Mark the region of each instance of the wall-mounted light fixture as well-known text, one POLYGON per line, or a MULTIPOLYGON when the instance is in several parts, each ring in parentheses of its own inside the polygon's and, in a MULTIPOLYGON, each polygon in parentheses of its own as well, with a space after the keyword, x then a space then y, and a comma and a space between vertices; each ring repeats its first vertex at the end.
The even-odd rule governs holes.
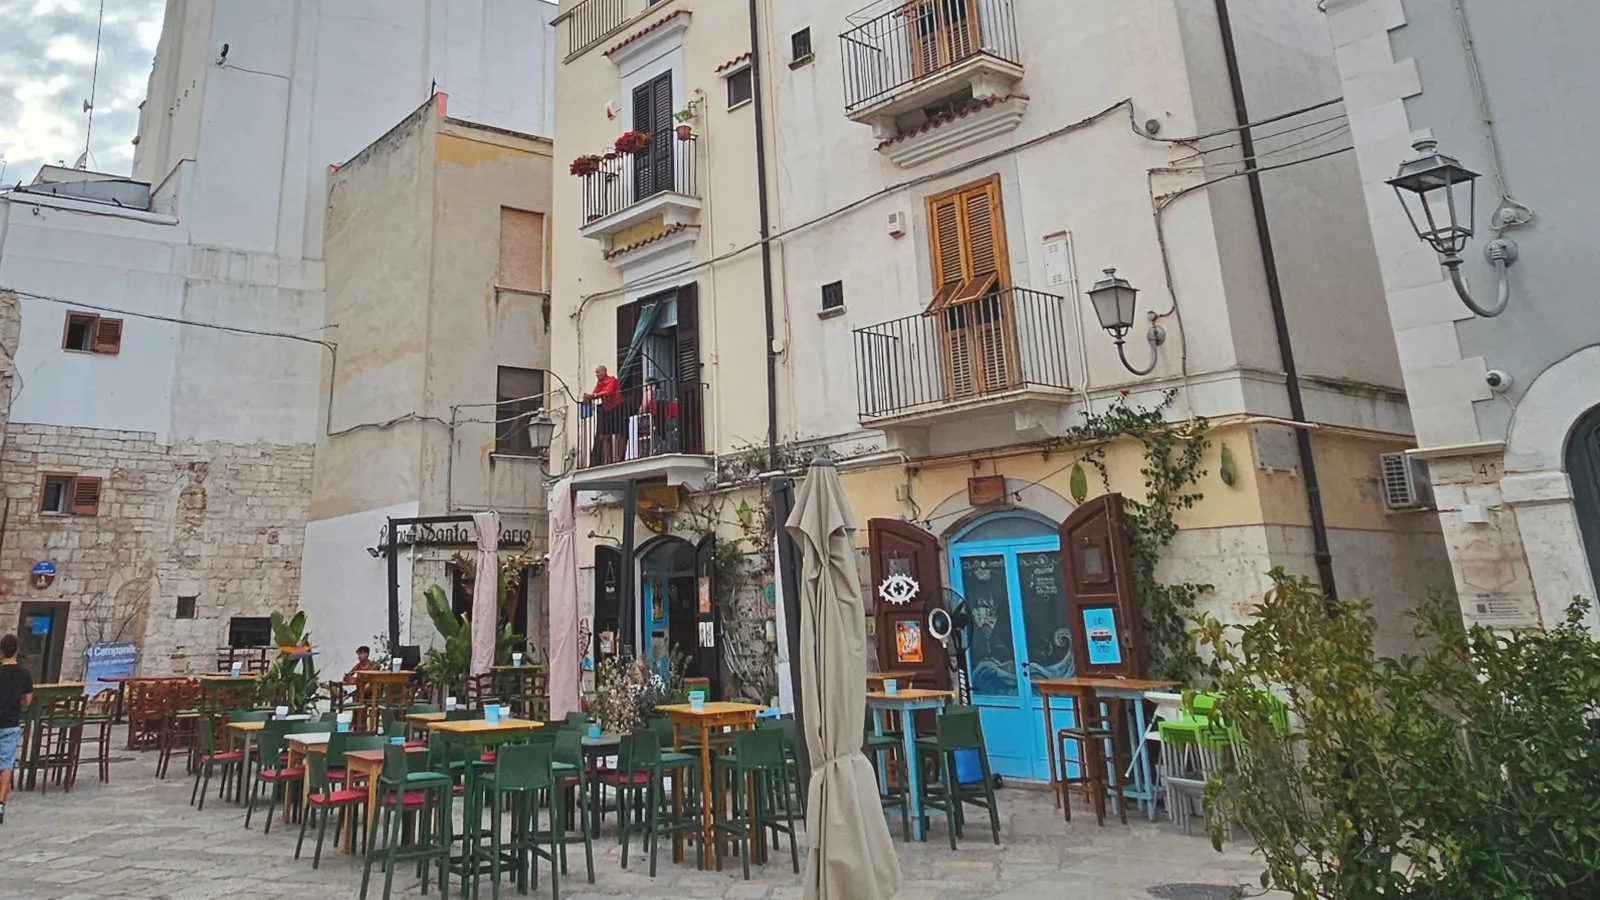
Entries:
POLYGON ((1114 268, 1103 269, 1105 277, 1094 285, 1088 293, 1101 327, 1110 334, 1115 342, 1121 363, 1133 374, 1141 376, 1149 374, 1156 366, 1159 348, 1165 341, 1165 330, 1156 323, 1157 316, 1154 312, 1146 313, 1150 326, 1146 336, 1150 349, 1150 362, 1139 369, 1128 362, 1125 353, 1125 339, 1134 324, 1138 290, 1127 281, 1117 276, 1114 268))
POLYGON ((1465 168, 1455 159, 1439 152, 1436 140, 1425 139, 1415 142, 1416 157, 1402 164, 1396 177, 1386 182, 1393 187, 1418 237, 1432 246, 1449 272, 1457 294, 1465 305, 1478 316, 1492 318, 1504 312, 1510 301, 1509 267, 1515 263, 1519 255, 1517 245, 1509 239, 1498 238, 1485 246, 1485 255, 1494 266, 1498 279, 1497 301, 1493 307, 1486 308, 1474 301, 1461 273, 1463 262, 1460 254, 1474 235, 1477 173, 1465 168))

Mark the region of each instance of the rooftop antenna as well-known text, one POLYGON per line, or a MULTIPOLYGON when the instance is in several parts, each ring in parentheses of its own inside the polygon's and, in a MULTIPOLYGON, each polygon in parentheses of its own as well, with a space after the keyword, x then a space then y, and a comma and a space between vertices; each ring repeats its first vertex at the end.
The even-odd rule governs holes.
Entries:
POLYGON ((80 170, 85 170, 88 163, 92 133, 93 112, 97 89, 98 64, 100 56, 104 14, 105 0, 101 0, 99 7, 99 14, 97 28, 95 54, 92 75, 90 97, 83 102, 83 109, 87 116, 85 148, 84 152, 77 161, 76 168, 80 170))

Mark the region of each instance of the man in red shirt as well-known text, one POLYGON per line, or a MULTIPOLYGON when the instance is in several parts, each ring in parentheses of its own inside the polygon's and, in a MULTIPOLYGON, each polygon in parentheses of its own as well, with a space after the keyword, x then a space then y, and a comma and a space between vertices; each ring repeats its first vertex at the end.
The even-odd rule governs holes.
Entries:
POLYGON ((606 366, 600 365, 595 368, 596 385, 593 391, 582 396, 582 402, 595 402, 597 406, 598 434, 603 463, 608 464, 620 461, 623 457, 626 431, 626 412, 623 407, 623 394, 617 379, 610 375, 606 366))

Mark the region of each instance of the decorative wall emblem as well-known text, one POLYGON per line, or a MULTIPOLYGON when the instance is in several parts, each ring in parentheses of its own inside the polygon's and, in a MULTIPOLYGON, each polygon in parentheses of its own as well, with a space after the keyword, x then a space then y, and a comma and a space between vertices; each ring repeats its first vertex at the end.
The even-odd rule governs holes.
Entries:
POLYGON ((891 605, 904 605, 909 603, 916 597, 920 590, 918 582, 909 575, 896 573, 888 576, 880 585, 878 589, 880 598, 891 605))

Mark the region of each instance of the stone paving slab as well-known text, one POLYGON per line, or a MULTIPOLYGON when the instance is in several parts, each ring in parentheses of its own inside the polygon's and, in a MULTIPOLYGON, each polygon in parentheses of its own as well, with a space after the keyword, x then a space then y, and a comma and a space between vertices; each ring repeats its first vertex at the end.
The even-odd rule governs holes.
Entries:
MULTIPOLYGON (((175 773, 165 781, 154 778, 154 753, 112 764, 111 782, 101 786, 87 769, 72 792, 14 792, 0 834, 0 895, 7 900, 329 900, 357 897, 361 875, 360 862, 333 849, 331 833, 320 870, 310 867, 312 832, 302 861, 292 859, 299 826, 275 822, 270 836, 262 831, 264 806, 245 831, 242 807, 212 798, 203 813, 188 806, 191 782, 175 773)), ((1166 822, 1095 825, 1089 810, 1076 808, 1073 823, 1064 822, 1045 791, 1010 786, 1000 792, 1002 841, 997 847, 975 822, 957 851, 950 851, 942 822, 935 820, 926 844, 908 844, 896 841, 907 880, 897 900, 1223 900, 1229 885, 1254 884, 1261 868, 1243 843, 1216 854, 1202 835, 1185 836, 1166 822)), ((775 850, 766 866, 752 866, 752 881, 742 881, 737 859, 728 859, 725 872, 697 871, 692 863, 674 864, 665 845, 654 880, 634 845, 627 870, 620 867, 620 848, 609 827, 595 846, 596 884, 584 882, 580 848, 562 885, 561 896, 575 900, 626 898, 633 900, 789 900, 801 894, 786 854, 775 850)), ((409 870, 396 876, 395 896, 420 897, 420 883, 409 870)), ((549 896, 549 882, 544 875, 535 896, 549 896)), ((381 897, 381 873, 375 873, 373 900, 381 897)), ((518 896, 508 882, 503 895, 518 896)))

